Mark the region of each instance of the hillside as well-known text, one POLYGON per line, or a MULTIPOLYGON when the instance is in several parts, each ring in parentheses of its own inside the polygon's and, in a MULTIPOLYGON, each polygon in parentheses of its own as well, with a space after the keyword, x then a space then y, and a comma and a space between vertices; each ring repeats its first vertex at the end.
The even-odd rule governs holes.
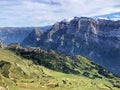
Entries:
POLYGON ((33 51, 25 54, 23 54, 19 51, 15 52, 20 55, 16 55, 14 52, 7 50, 0 49, 0 88, 4 89, 5 90, 34 90, 32 89, 37 90, 119 90, 120 84, 120 78, 119 78, 115 76, 111 73, 106 70, 83 57, 79 56, 73 57, 62 54, 63 55, 53 52, 55 51, 48 51, 42 50, 38 53, 40 54, 35 54, 33 51), (34 53, 35 57, 31 58, 31 54, 32 56, 34 53), (37 62, 41 60, 41 63, 37 62), (60 63, 62 65, 59 67, 60 63), (27 59, 28 57, 29 55, 29 59, 27 59), (74 62, 71 60, 75 60, 74 62), (50 66, 47 65, 49 64, 50 66))

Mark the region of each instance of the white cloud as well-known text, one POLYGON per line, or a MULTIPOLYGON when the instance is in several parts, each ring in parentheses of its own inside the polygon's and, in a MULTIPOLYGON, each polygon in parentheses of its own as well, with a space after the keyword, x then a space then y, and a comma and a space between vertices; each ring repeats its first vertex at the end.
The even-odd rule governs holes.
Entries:
POLYGON ((0 25, 1 26, 40 26, 50 24, 52 24, 56 22, 66 18, 67 19, 73 18, 75 16, 91 16, 100 15, 117 12, 120 12, 120 5, 119 0, 10 0, 0 0, 0 21, 2 22, 0 25))

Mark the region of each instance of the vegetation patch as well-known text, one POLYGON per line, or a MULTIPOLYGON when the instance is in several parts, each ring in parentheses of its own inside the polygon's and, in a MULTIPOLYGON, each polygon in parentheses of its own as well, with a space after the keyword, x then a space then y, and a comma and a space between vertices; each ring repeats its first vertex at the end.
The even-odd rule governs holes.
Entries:
POLYGON ((12 65, 8 62, 2 60, 1 62, 0 60, 0 73, 4 76, 8 78, 9 78, 9 70, 11 66, 12 65))

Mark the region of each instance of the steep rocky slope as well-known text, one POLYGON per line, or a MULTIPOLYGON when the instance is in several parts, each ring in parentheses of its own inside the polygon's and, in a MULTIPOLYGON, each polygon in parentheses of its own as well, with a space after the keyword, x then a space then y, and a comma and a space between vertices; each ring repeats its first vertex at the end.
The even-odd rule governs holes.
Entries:
MULTIPOLYGON (((73 20, 69 21, 64 20, 60 22, 55 23, 52 28, 52 29, 48 31, 41 35, 39 36, 40 40, 37 40, 30 44, 28 45, 35 46, 39 46, 45 49, 52 49, 59 52, 66 53, 70 55, 81 55, 91 59, 110 70, 111 71, 120 75, 120 35, 120 21, 105 20, 103 19, 96 19, 84 17, 78 18, 80 17, 75 17, 73 20)), ((27 45, 27 41, 31 38, 27 37, 28 39, 23 41, 24 45, 27 45)))
POLYGON ((32 46, 35 46, 36 45, 36 41, 38 41, 42 38, 39 37, 46 31, 42 30, 41 30, 37 28, 36 28, 23 40, 22 45, 27 44, 27 46, 31 45, 32 42, 32 46), (27 42, 26 43, 26 41, 27 41, 27 42), (25 42, 25 43, 24 44, 24 42, 25 42))

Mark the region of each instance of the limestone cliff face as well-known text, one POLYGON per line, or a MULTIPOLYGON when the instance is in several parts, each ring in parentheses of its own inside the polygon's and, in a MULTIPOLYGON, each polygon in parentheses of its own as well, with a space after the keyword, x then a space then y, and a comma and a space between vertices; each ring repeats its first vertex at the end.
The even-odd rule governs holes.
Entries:
MULTIPOLYGON (((33 46, 39 46, 46 49, 52 49, 59 52, 66 53, 70 55, 82 55, 91 59, 96 60, 94 61, 104 66, 110 70, 116 73, 119 73, 120 75, 120 69, 119 71, 120 65, 120 21, 103 20, 101 19, 97 20, 92 18, 82 17, 81 18, 75 17, 73 20, 69 21, 69 22, 65 20, 54 24, 51 30, 47 31, 39 37, 41 39, 38 41, 34 41, 36 44, 33 46)), ((23 42, 27 42, 27 39, 26 41, 23 42)), ((32 43, 31 44, 32 46, 32 43)))

